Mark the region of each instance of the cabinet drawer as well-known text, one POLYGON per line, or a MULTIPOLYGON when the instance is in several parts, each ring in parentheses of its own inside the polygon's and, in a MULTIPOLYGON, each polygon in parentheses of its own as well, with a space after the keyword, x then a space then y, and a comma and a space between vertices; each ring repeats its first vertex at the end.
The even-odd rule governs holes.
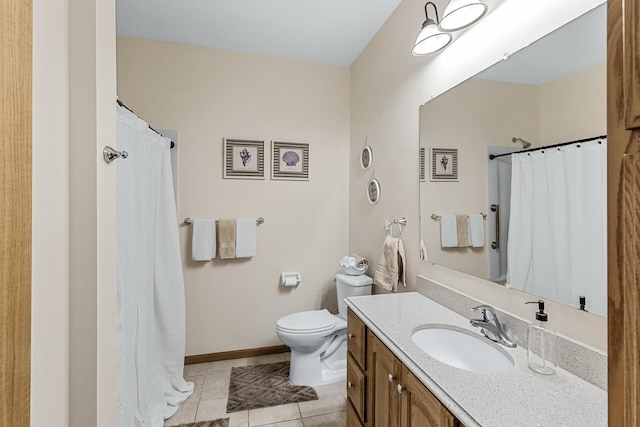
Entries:
POLYGON ((348 323, 347 327, 348 339, 348 350, 362 370, 366 370, 365 361, 366 337, 366 331, 364 323, 350 310, 348 310, 348 323))
POLYGON ((347 361, 347 394, 349 402, 352 404, 360 420, 365 420, 365 391, 366 393, 365 384, 365 377, 364 373, 357 364, 352 356, 348 354, 347 361))

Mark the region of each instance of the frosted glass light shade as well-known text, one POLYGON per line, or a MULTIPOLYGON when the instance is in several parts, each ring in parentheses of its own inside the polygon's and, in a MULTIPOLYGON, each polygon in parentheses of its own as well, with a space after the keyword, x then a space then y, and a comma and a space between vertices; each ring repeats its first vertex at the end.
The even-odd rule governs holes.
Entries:
POLYGON ((482 19, 487 12, 488 8, 487 5, 478 0, 452 0, 445 9, 443 16, 439 23, 439 28, 443 31, 457 31, 468 27, 482 19))
POLYGON ((412 54, 415 56, 420 56, 439 51, 445 47, 451 42, 452 38, 450 34, 441 32, 433 22, 423 27, 416 40, 415 45, 412 50, 412 54))

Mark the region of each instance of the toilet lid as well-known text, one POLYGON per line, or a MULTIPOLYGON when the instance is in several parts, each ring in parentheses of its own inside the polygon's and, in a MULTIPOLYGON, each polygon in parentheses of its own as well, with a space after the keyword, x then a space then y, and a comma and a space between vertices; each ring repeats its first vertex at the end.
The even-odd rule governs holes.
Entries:
POLYGON ((335 324, 335 316, 331 314, 328 310, 325 309, 321 310, 317 310, 300 312, 285 316, 279 319, 276 324, 277 328, 283 331, 294 333, 309 333, 320 332, 334 328, 335 324))

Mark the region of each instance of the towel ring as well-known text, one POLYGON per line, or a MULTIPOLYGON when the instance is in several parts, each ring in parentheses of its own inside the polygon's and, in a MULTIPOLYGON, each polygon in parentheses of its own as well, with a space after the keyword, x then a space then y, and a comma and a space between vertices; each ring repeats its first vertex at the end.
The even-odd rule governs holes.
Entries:
POLYGON ((397 238, 401 237, 403 230, 403 224, 395 221, 386 224, 385 229, 388 237, 389 236, 394 237, 393 234, 393 225, 398 225, 399 229, 399 234, 397 238))

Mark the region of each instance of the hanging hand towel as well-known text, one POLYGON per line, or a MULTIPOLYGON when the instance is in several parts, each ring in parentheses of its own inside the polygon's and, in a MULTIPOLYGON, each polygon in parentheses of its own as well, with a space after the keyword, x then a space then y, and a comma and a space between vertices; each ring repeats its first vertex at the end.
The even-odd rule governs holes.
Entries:
POLYGON ((458 247, 466 247, 470 246, 469 241, 468 215, 456 215, 456 223, 458 247))
POLYGON ((235 257, 238 258, 252 257, 256 255, 256 219, 236 219, 236 242, 235 257))
POLYGON ((209 261, 216 257, 216 240, 215 221, 212 219, 194 219, 192 226, 192 259, 195 261, 209 261))
POLYGON ((484 218, 482 214, 470 214, 468 217, 469 232, 470 242, 469 242, 471 247, 484 247, 484 218))
POLYGON ((440 220, 441 236, 441 247, 444 248, 458 247, 458 243, 456 221, 456 216, 451 214, 446 214, 441 216, 440 220))
POLYGON ((420 242, 420 259, 423 260, 428 261, 428 255, 426 247, 423 239, 421 239, 420 242))
POLYGON ((236 219, 225 219, 218 221, 218 234, 219 254, 221 259, 236 258, 236 219))
POLYGON ((405 254, 403 244, 399 238, 395 238, 391 236, 386 236, 383 246, 383 251, 379 260, 374 277, 374 283, 390 291, 397 292, 397 286, 399 282, 406 287, 405 258, 405 254))

